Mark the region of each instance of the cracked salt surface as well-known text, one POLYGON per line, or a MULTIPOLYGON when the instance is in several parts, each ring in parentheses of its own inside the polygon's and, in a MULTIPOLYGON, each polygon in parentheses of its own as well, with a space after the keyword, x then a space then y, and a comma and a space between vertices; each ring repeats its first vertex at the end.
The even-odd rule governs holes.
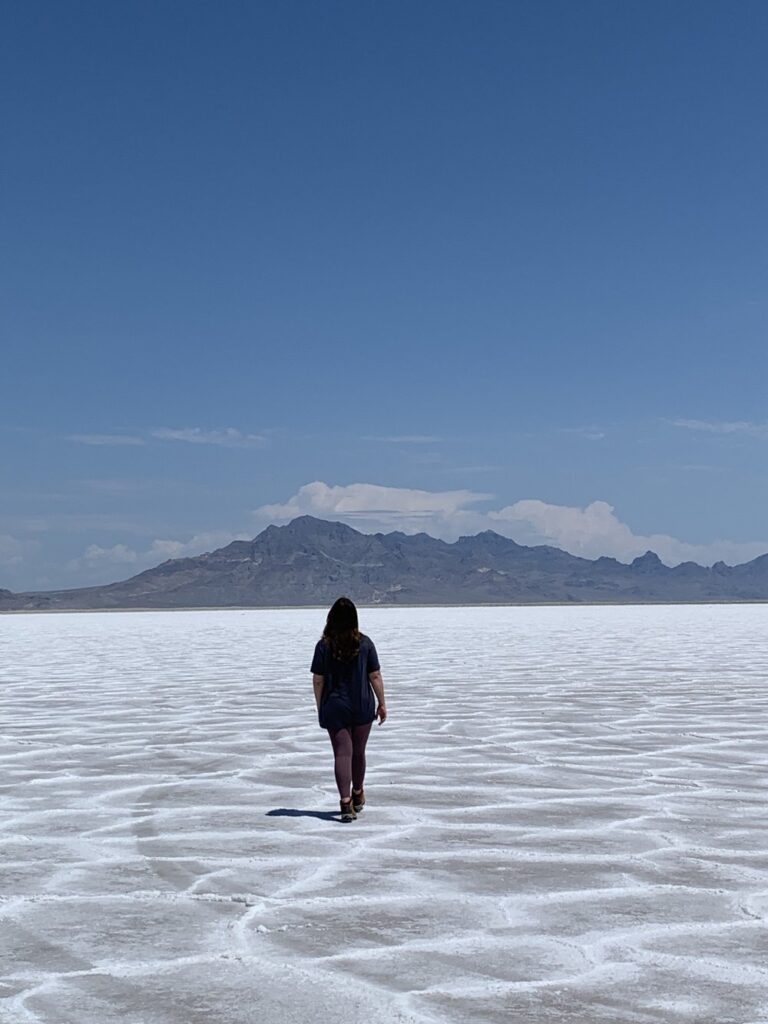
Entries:
POLYGON ((768 607, 724 606, 361 609, 361 625, 377 642, 388 691, 391 720, 370 738, 367 810, 352 824, 337 823, 329 740, 316 725, 308 664, 324 620, 323 609, 25 615, 0 617, 0 1024, 300 1024, 328 1017, 342 1024, 459 1024, 765 1024, 768 1019, 768 841, 766 830, 768 607))

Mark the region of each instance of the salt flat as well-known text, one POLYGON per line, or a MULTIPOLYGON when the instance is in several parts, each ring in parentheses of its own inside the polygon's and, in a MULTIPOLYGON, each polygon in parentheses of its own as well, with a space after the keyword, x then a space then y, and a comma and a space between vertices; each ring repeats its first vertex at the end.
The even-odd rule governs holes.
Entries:
POLYGON ((301 1024, 305 1022, 571 1024, 764 1024, 768 1019, 768 838, 766 831, 768 608, 764 606, 361 609, 361 625, 379 647, 391 718, 369 742, 368 807, 356 823, 339 824, 328 737, 317 726, 308 667, 325 618, 323 609, 23 615, 0 617, 0 1021, 4 1024, 301 1024))

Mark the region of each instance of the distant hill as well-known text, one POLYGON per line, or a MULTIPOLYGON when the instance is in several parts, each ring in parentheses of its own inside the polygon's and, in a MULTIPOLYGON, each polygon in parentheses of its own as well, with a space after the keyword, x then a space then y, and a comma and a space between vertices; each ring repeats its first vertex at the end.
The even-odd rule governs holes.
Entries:
POLYGON ((33 593, 15 593, 0 589, 0 610, 16 610, 328 605, 343 593, 362 605, 432 604, 575 603, 604 602, 616 603, 768 601, 768 554, 732 568, 720 561, 710 568, 687 562, 670 569, 650 550, 628 565, 606 556, 591 561, 549 546, 523 546, 490 530, 449 543, 422 533, 410 536, 400 532, 364 534, 344 524, 304 515, 283 526, 269 526, 251 541, 238 541, 201 556, 168 560, 127 580, 103 586, 33 593))

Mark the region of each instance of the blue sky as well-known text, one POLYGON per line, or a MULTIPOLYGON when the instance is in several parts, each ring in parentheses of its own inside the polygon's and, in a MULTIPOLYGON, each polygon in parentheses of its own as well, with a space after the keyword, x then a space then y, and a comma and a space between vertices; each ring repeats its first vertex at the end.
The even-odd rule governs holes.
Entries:
POLYGON ((0 586, 27 589, 112 581, 178 554, 202 551, 305 511, 370 530, 423 530, 448 539, 490 527, 526 543, 551 543, 593 557, 606 552, 627 561, 650 546, 666 561, 739 562, 768 550, 766 277, 767 251, 768 6, 761 2, 345 2, 33 2, 0 4, 1 223, 0 586))

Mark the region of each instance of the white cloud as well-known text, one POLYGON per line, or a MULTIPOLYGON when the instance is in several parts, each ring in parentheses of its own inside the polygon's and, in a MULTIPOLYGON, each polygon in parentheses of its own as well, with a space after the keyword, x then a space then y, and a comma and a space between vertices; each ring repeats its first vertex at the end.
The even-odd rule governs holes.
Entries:
POLYGON ((173 539, 155 539, 148 548, 138 549, 119 543, 111 547, 102 547, 98 545, 90 545, 80 558, 72 560, 67 567, 72 570, 93 569, 107 565, 116 565, 133 566, 136 573, 170 559, 197 555, 223 546, 234 540, 252 540, 252 533, 236 533, 217 531, 197 533, 185 542, 173 539))
POLYGON ((768 423, 764 422, 732 421, 707 421, 695 419, 679 419, 671 421, 674 426, 696 431, 723 434, 741 434, 763 439, 768 439, 768 423))
POLYGON ((120 495, 140 493, 167 484, 167 477, 161 480, 121 478, 105 478, 96 479, 85 479, 78 481, 78 486, 88 489, 95 492, 116 495, 120 495))
POLYGON ((264 523, 286 521, 303 514, 354 522, 356 528, 375 532, 380 529, 399 529, 405 532, 417 532, 423 530, 438 536, 476 514, 466 510, 466 506, 490 499, 494 495, 464 490, 433 492, 415 489, 396 488, 366 483, 330 486, 321 481, 315 481, 301 487, 286 503, 262 506, 254 512, 255 519, 264 523))
POLYGON ((452 465, 442 467, 442 471, 446 473, 463 473, 486 472, 497 472, 505 468, 497 464, 468 464, 464 465, 452 465))
POLYGON ((336 487, 316 481, 301 487, 286 503, 262 506, 254 512, 258 524, 281 523, 303 514, 347 522, 364 532, 399 530, 406 533, 425 532, 450 542, 462 535, 492 529, 525 545, 551 545, 591 560, 606 554, 626 563, 651 548, 667 565, 674 565, 689 559, 707 565, 721 559, 731 564, 747 561, 768 551, 768 542, 735 542, 720 540, 707 544, 690 544, 667 534, 636 535, 630 527, 616 516, 613 506, 603 501, 595 501, 583 508, 551 504, 535 499, 523 500, 497 510, 480 511, 467 507, 489 499, 493 496, 466 490, 438 492, 388 487, 364 483, 336 487))
POLYGON ((37 541, 22 541, 8 534, 0 534, 0 566, 8 566, 19 565, 30 555, 38 551, 40 546, 37 541))
POLYGON ((95 544, 89 546, 86 550, 83 556, 83 560, 87 563, 91 565, 103 563, 122 564, 132 564, 136 562, 138 558, 138 554, 134 550, 130 549, 124 544, 117 544, 109 548, 105 548, 95 544))
POLYGON ((266 444, 266 439, 263 435, 245 434, 232 427, 209 430, 196 427, 178 429, 170 428, 159 428, 151 432, 153 437, 160 440, 185 442, 194 444, 213 445, 228 447, 259 447, 266 444))
POLYGON ((83 444, 95 446, 114 446, 141 445, 145 444, 145 440, 138 436, 114 434, 76 434, 67 436, 67 440, 83 444))
POLYGON ((178 558, 196 555, 219 548, 235 540, 250 540, 253 536, 252 532, 245 532, 234 533, 226 531, 210 531, 195 534, 189 540, 181 541, 170 539, 156 539, 142 557, 142 560, 178 558))
POLYGON ((569 434, 589 440, 600 440, 605 438, 607 434, 599 428, 592 426, 583 426, 581 427, 565 427, 557 428, 559 432, 569 434))
POLYGON ((440 443, 443 439, 439 436, 427 435, 405 435, 383 436, 371 436, 369 435, 362 438, 364 440, 393 443, 420 444, 440 443))
MULTIPOLYGON (((520 501, 488 514, 490 520, 521 543, 532 544, 549 544, 583 557, 592 558, 608 555, 627 561, 649 549, 655 550, 665 562, 674 545, 681 545, 679 541, 664 535, 643 536, 634 534, 629 526, 615 516, 613 506, 603 501, 595 501, 584 508, 556 505, 533 499, 520 501)), ((674 560, 685 560, 687 554, 674 560)))
POLYGON ((768 542, 751 542, 739 543, 719 540, 708 544, 691 544, 665 534, 638 535, 615 515, 613 506, 603 501, 595 501, 583 508, 550 504, 537 500, 524 500, 488 514, 489 518, 497 524, 495 528, 523 544, 550 544, 576 555, 592 559, 605 555, 627 562, 649 550, 655 551, 664 563, 671 566, 689 560, 708 565, 720 559, 732 564, 749 560, 768 551, 768 542))
POLYGON ((110 513, 51 513, 23 519, 19 518, 25 530, 39 534, 56 532, 67 533, 79 533, 110 532, 145 536, 148 530, 162 528, 158 525, 154 527, 145 520, 122 518, 110 513))
MULTIPOLYGON (((231 427, 207 430, 199 427, 177 428, 161 427, 150 432, 150 437, 162 441, 177 441, 202 445, 216 445, 226 447, 260 447, 267 443, 267 436, 245 433, 231 427)), ((73 434, 66 437, 69 441, 92 446, 131 446, 148 444, 147 439, 141 436, 118 434, 73 434)))

